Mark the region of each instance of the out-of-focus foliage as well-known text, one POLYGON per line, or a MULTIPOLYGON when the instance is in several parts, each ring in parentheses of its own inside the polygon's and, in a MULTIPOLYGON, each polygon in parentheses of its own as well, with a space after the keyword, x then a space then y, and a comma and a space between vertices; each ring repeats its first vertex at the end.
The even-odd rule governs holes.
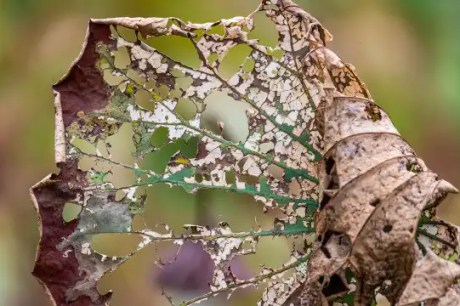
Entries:
MULTIPOLYGON (((53 111, 47 85, 59 78, 63 69, 77 54, 84 35, 83 26, 89 16, 142 15, 179 15, 185 19, 200 21, 244 14, 257 4, 246 1, 221 2, 217 1, 202 1, 186 4, 182 1, 132 1, 125 3, 94 1, 55 2, 51 1, 10 1, 1 3, 0 61, 2 69, 0 79, 0 155, 2 159, 1 178, 1 255, 7 269, 1 269, 0 294, 8 305, 36 304, 43 295, 29 275, 36 238, 35 217, 25 193, 26 188, 45 174, 52 165, 52 133, 53 111), (23 287, 31 288, 24 293, 23 287), (37 165, 37 160, 46 161, 37 165), (38 97, 47 97, 40 101, 38 97)), ((434 4, 429 1, 416 2, 378 1, 373 2, 357 1, 348 2, 346 7, 340 0, 326 3, 312 1, 299 3, 321 18, 336 36, 335 48, 348 61, 355 64, 370 87, 377 102, 385 107, 395 120, 397 125, 433 169, 458 185, 458 162, 454 158, 459 149, 458 136, 458 89, 459 73, 456 67, 460 57, 458 42, 455 36, 459 6, 455 1, 446 1, 442 4, 434 4), (353 35, 358 40, 351 46, 348 39, 353 35)), ((195 200, 186 199, 180 190, 167 191, 159 186, 155 192, 155 205, 171 202, 171 197, 175 197, 178 206, 162 214, 181 218, 177 211, 194 216, 193 203, 221 203, 221 207, 210 207, 211 213, 219 221, 224 214, 237 222, 229 222, 238 227, 249 220, 239 220, 239 213, 245 205, 224 205, 235 200, 217 192, 210 193, 195 200)), ((147 281, 139 285, 139 275, 145 275, 144 267, 135 262, 120 271, 107 282, 126 276, 132 290, 126 289, 126 282, 117 286, 125 288, 113 298, 115 303, 125 304, 135 298, 137 303, 157 305, 154 298, 159 292, 147 281)), ((274 266, 285 260, 289 250, 280 251, 280 241, 265 245, 267 252, 275 255, 271 259, 274 266)), ((176 43, 164 42, 157 46, 180 54, 180 48, 176 43)), ((273 29, 268 26, 257 29, 272 43, 273 29)), ((122 253, 121 246, 117 247, 106 241, 104 245, 114 253, 122 253)), ((154 255, 150 253, 137 256, 137 263, 154 255)), ((215 112, 225 121, 227 117, 216 108, 215 112)), ((151 213, 151 224, 161 218, 151 213)), ((250 201, 246 198, 239 198, 239 202, 250 201)), ((238 123, 233 133, 238 134, 238 123)), ((248 211, 248 216, 254 216, 254 212, 248 211)), ((448 217, 455 221, 455 214, 448 217)))

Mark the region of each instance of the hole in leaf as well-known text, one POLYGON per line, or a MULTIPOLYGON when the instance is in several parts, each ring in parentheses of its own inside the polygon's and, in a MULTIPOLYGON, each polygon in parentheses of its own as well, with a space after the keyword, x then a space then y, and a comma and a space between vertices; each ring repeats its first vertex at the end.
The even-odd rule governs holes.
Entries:
POLYGON ((113 167, 110 173, 107 174, 105 181, 112 183, 115 188, 121 188, 125 186, 129 186, 135 184, 136 180, 135 173, 130 169, 119 167, 113 167))
POLYGON ((78 162, 78 168, 84 171, 88 171, 92 169, 96 164, 96 160, 95 162, 94 158, 87 156, 81 156, 78 162))
POLYGON ((339 233, 332 231, 327 231, 324 235, 323 239, 321 241, 321 249, 327 258, 331 258, 331 255, 329 251, 326 246, 329 240, 334 235, 340 235, 339 233))
POLYGON ((177 113, 184 119, 186 120, 190 120, 196 115, 197 111, 197 106, 194 104, 189 100, 184 98, 180 98, 174 110, 177 113))
POLYGON ((96 152, 96 148, 93 144, 86 140, 79 138, 75 138, 71 143, 72 145, 80 151, 84 153, 91 154, 95 154, 96 152))
POLYGON ((65 203, 62 214, 63 219, 65 222, 69 222, 74 220, 77 219, 82 209, 81 205, 76 204, 71 202, 66 202, 68 203, 65 203))
MULTIPOLYGON (((143 72, 138 70, 132 69, 128 69, 127 73, 126 73, 130 81, 134 82, 134 85, 138 85, 137 84, 141 85, 145 85, 147 89, 149 89, 148 85, 149 85, 148 83, 146 84, 146 79, 143 72)), ((139 87, 138 90, 140 90, 139 87)))
POLYGON ((324 247, 321 247, 321 249, 326 257, 329 259, 331 258, 331 255, 329 251, 326 247, 322 246, 324 247))
POLYGON ((348 291, 348 287, 347 286, 339 275, 335 274, 333 275, 332 275, 327 285, 323 287, 322 291, 323 293, 326 297, 335 295, 348 291))
POLYGON ((229 50, 229 51, 222 61, 219 67, 219 71, 222 77, 226 79, 229 78, 238 72, 240 65, 242 65, 251 52, 252 49, 246 45, 237 45, 229 50))
POLYGON ((301 191, 301 187, 298 181, 297 180, 293 180, 289 183, 288 187, 289 189, 288 193, 291 195, 296 196, 300 196, 301 191))
POLYGON ((391 232, 392 228, 392 225, 385 225, 383 229, 384 232, 387 233, 391 232))
MULTIPOLYGON (((284 263, 289 260, 290 255, 290 251, 292 246, 284 237, 275 237, 268 239, 263 239, 259 240, 257 247, 257 252, 249 256, 241 256, 240 258, 250 265, 251 269, 253 273, 259 271, 260 271, 260 262, 264 262, 267 267, 279 267, 284 263)), ((253 218, 251 221, 248 217, 243 219, 247 219, 247 225, 253 224, 253 218)), ((260 220, 267 219, 267 215, 262 218, 258 217, 258 221, 260 220)), ((233 221, 232 223, 232 229, 234 226, 233 221)))
POLYGON ((182 146, 181 147, 181 152, 184 156, 189 158, 193 158, 197 155, 199 139, 198 137, 192 137, 190 138, 185 140, 182 146))
POLYGON ((141 231, 145 229, 145 221, 143 215, 138 214, 133 217, 132 226, 132 230, 135 231, 141 231))
POLYGON ((247 58, 242 65, 242 70, 247 73, 252 72, 255 66, 255 60, 252 58, 247 58))
POLYGON ((121 84, 122 82, 126 80, 126 77, 120 73, 115 71, 116 70, 109 69, 105 69, 103 72, 103 76, 104 80, 108 85, 113 86, 117 86, 121 84))
POLYGON ((254 18, 254 23, 255 27, 248 35, 250 39, 258 39, 261 44, 268 46, 275 47, 278 43, 277 39, 279 35, 275 24, 268 19, 264 14, 255 14, 253 18, 254 18))
POLYGON ((322 284, 324 283, 324 276, 320 276, 318 280, 319 283, 322 284))
MULTIPOLYGON (((391 304, 387 298, 387 297, 380 293, 377 293, 376 296, 376 306, 384 306, 391 305, 391 304)), ((419 305, 424 305, 423 303, 419 305)))
POLYGON ((333 169, 335 165, 335 162, 333 158, 332 157, 328 157, 325 162, 325 168, 326 174, 330 175, 331 174, 333 169))
POLYGON ((159 269, 158 267, 154 279, 156 283, 165 288, 186 291, 206 291, 208 288, 208 284, 212 281, 212 277, 214 265, 209 254, 204 251, 202 245, 198 243, 193 243, 188 241, 178 250, 168 249, 162 257, 161 262, 165 264, 159 269), (189 260, 193 257, 193 261, 189 260), (181 274, 181 278, 177 276, 181 274))
POLYGON ((343 303, 342 305, 352 306, 355 305, 354 300, 355 296, 355 292, 352 292, 345 295, 341 298, 341 300, 343 303))
POLYGON ((155 107, 155 104, 152 99, 152 95, 148 92, 144 90, 137 90, 135 94, 135 98, 136 104, 144 109, 148 110, 153 111, 155 107))
POLYGON ((230 185, 235 184, 236 180, 235 173, 232 171, 226 171, 225 175, 226 183, 230 185))
MULTIPOLYGON (((229 271, 236 279, 241 280, 248 280, 253 277, 254 277, 254 273, 248 269, 247 264, 245 264, 243 256, 238 256, 234 258, 229 262, 229 271)), ((250 246, 243 246, 243 249, 250 249, 250 246)))
POLYGON ((139 162, 140 167, 144 169, 152 170, 157 173, 164 173, 165 170, 168 163, 172 161, 173 156, 188 158, 195 157, 197 150, 197 143, 198 141, 196 137, 193 137, 186 141, 183 139, 178 139, 173 142, 167 143, 155 152, 150 153, 145 156, 144 160, 139 162))
POLYGON ((151 144, 156 147, 158 148, 164 145, 168 142, 168 134, 169 132, 167 127, 159 127, 154 131, 150 140, 151 144))
POLYGON ((378 198, 376 199, 375 199, 372 201, 370 203, 371 206, 375 207, 380 204, 380 199, 378 198))
POLYGON ((136 250, 136 248, 141 241, 141 237, 137 235, 127 234, 126 233, 122 234, 111 234, 104 233, 106 234, 97 234, 92 237, 91 245, 92 249, 99 253, 109 256, 125 256, 136 250))
POLYGON ((116 27, 111 27, 112 29, 112 33, 114 37, 121 37, 126 40, 130 42, 134 42, 138 41, 138 37, 136 35, 135 31, 132 30, 124 27, 122 26, 114 26, 116 27))
POLYGON ((141 38, 145 43, 161 52, 161 53, 166 54, 172 59, 197 70, 200 66, 201 62, 197 55, 196 51, 193 45, 187 38, 176 36, 170 35, 172 36, 161 36, 153 37, 146 39, 141 38))
POLYGON ((211 66, 215 66, 217 59, 218 61, 219 55, 217 53, 213 52, 211 53, 207 56, 207 60, 208 62, 211 66))
POLYGON ((163 230, 156 225, 161 224, 168 224, 170 228, 176 232, 180 232, 183 231, 183 225, 191 222, 195 223, 197 211, 195 204, 198 198, 184 191, 184 189, 180 187, 171 187, 165 184, 156 184, 147 189, 147 198, 144 205, 144 218, 146 227, 159 231, 163 230))
POLYGON ((254 186, 258 184, 259 182, 259 177, 250 175, 243 175, 240 177, 240 181, 243 182, 247 183, 246 184, 254 186))
POLYGON ((195 179, 197 183, 202 183, 203 179, 203 176, 201 174, 197 173, 195 176, 195 179))
POLYGON ((353 269, 347 268, 345 270, 345 276, 348 283, 351 283, 354 278, 355 278, 355 273, 351 270, 353 269))
POLYGON ((204 173, 202 174, 203 180, 208 182, 211 181, 211 178, 209 174, 208 173, 204 173))
POLYGON ((225 29, 223 25, 221 24, 211 27, 207 32, 206 30, 206 34, 210 35, 211 34, 216 34, 222 36, 225 34, 225 29))
POLYGON ((106 143, 110 146, 111 160, 126 164, 131 164, 135 161, 131 153, 135 151, 135 148, 132 141, 133 137, 133 127, 132 123, 123 123, 119 129, 118 129, 117 133, 107 138, 106 143))
POLYGON ((221 92, 214 92, 205 99, 206 108, 203 113, 203 117, 201 123, 201 127, 212 131, 226 139, 235 142, 244 142, 248 136, 249 131, 246 113, 247 106, 244 102, 236 100, 221 92), (219 126, 218 122, 224 123, 222 129, 222 124, 219 126))
POLYGON ((282 181, 285 173, 285 170, 280 167, 276 165, 270 164, 267 169, 270 175, 274 178, 281 181, 281 179, 282 181))
POLYGON ((126 192, 122 190, 118 190, 115 194, 115 201, 117 201, 117 202, 122 200, 126 195, 126 192))
POLYGON ((121 69, 127 69, 131 62, 130 56, 126 47, 121 47, 114 51, 113 52, 114 60, 114 64, 116 68, 121 69))
POLYGON ((323 196, 323 197, 320 203, 320 209, 324 208, 327 203, 328 203, 331 198, 330 196, 324 193, 323 196))
POLYGON ((325 189, 331 189, 331 190, 340 188, 339 187, 339 178, 337 174, 336 164, 334 159, 331 157, 329 157, 325 160, 324 165, 326 174, 329 176, 327 186, 324 186, 325 189))

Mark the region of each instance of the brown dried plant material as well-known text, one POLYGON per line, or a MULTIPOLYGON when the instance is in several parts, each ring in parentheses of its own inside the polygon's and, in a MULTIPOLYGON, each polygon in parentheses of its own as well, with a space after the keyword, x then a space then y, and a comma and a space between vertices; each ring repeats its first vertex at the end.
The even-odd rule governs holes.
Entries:
MULTIPOLYGON (((342 71, 342 77, 337 77, 337 68, 349 67, 322 44, 318 47, 318 39, 311 38, 317 50, 322 49, 324 70, 322 81, 326 92, 316 111, 317 125, 323 138, 324 156, 319 165, 320 191, 320 209, 317 216, 316 230, 319 241, 310 260, 304 290, 296 293, 298 303, 302 305, 319 305, 334 301, 339 304, 343 295, 354 290, 354 305, 368 305, 375 300, 376 293, 382 293, 392 304, 410 305, 422 302, 440 300, 459 277, 457 263, 451 263, 445 259, 456 260, 458 252, 458 234, 454 227, 443 222, 435 223, 440 227, 444 226, 449 232, 448 238, 444 239, 434 234, 427 237, 442 245, 441 249, 449 249, 447 253, 454 256, 440 258, 431 251, 431 245, 421 243, 425 232, 422 228, 434 220, 434 211, 426 215, 425 211, 433 209, 447 193, 458 192, 454 187, 429 170, 400 136, 386 113, 371 100, 366 90, 352 90, 347 88, 359 88, 363 85, 356 76, 342 71), (354 272, 353 285, 341 277, 347 268, 354 272), (414 290, 418 286, 425 289, 414 290), (435 268, 438 273, 431 273, 435 268)), ((290 29, 303 26, 307 28, 322 27, 306 14, 298 11, 298 7, 289 6, 290 13, 283 12, 284 19, 290 29)), ((317 33, 328 33, 325 29, 317 33)))
POLYGON ((229 296, 238 288, 268 284, 259 305, 325 305, 329 303, 367 305, 374 301, 377 294, 383 295, 394 305, 413 305, 423 302, 430 305, 450 305, 458 302, 458 228, 436 218, 436 207, 446 194, 457 190, 429 170, 399 134, 386 113, 373 102, 367 88, 354 73, 354 69, 325 46, 333 37, 318 21, 289 0, 263 0, 257 10, 246 17, 236 17, 203 24, 188 23, 176 18, 112 18, 91 20, 82 52, 65 77, 54 86, 56 117, 56 160, 61 172, 44 179, 31 189, 41 223, 41 236, 34 272, 55 305, 106 305, 111 295, 98 292, 97 282, 139 251, 159 241, 170 241, 180 245, 187 241, 201 244, 215 265, 208 293, 180 303, 187 306, 225 292, 229 296), (166 225, 162 231, 146 227, 133 231, 133 217, 142 217, 148 189, 155 184, 178 186, 191 193, 201 189, 218 189, 252 196, 263 205, 265 211, 276 209, 284 217, 274 220, 273 228, 234 233, 225 222, 215 229, 200 225, 186 225, 182 233, 175 233, 166 225), (251 279, 238 279, 229 268, 231 259, 256 252, 258 240, 275 236, 296 237, 291 260, 280 268, 264 268, 261 274, 251 279), (239 142, 225 138, 226 126, 216 121, 217 131, 205 129, 206 100, 216 91, 246 104, 247 137, 239 142), (145 38, 176 35, 192 46, 200 63, 198 67, 190 67, 151 47, 145 38), (137 235, 141 241, 132 253, 121 258, 98 253, 92 246, 92 237, 108 233, 137 235), (252 17, 262 13, 276 25, 280 41, 275 48, 262 45, 248 35, 256 25, 252 17), (251 51, 232 76, 225 78, 219 70, 228 55, 236 46, 245 46, 251 51), (65 203, 81 205, 81 211, 75 220, 66 223, 62 215, 65 203), (135 34, 128 38, 123 34, 130 30, 135 34), (318 238, 315 243, 311 236, 315 230, 318 238))

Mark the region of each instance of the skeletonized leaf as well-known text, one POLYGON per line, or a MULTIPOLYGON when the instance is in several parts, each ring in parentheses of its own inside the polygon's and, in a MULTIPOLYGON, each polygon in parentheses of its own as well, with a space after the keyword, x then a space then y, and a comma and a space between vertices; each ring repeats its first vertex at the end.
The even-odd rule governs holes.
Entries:
POLYGON ((188 23, 176 18, 112 18, 91 20, 83 50, 65 77, 54 86, 56 115, 55 154, 60 173, 46 178, 31 189, 41 221, 41 238, 34 273, 57 305, 105 305, 111 294, 100 295, 96 285, 104 274, 111 272, 137 252, 159 241, 170 241, 180 245, 187 241, 198 242, 213 260, 214 270, 209 292, 181 304, 189 305, 226 292, 229 296, 236 289, 269 283, 259 305, 326 305, 331 302, 368 306, 380 294, 393 304, 406 305, 423 302, 433 305, 446 305, 458 300, 458 228, 437 219, 436 207, 445 196, 456 189, 427 168, 396 130, 387 114, 374 103, 366 87, 355 74, 354 68, 325 46, 333 37, 317 20, 289 0, 262 0, 259 9, 250 15, 201 24, 188 23), (249 195, 261 203, 266 211, 275 210, 281 214, 271 228, 234 233, 225 222, 216 228, 189 224, 178 234, 166 225, 162 231, 149 228, 133 229, 133 217, 142 217, 149 188, 156 184, 166 184, 193 193, 200 189, 217 189, 249 195), (291 260, 278 269, 264 268, 261 274, 248 280, 238 279, 230 268, 231 259, 257 251, 257 240, 272 236, 300 237, 305 241, 302 250, 293 249, 291 260), (246 111, 241 121, 248 126, 246 135, 240 140, 229 138, 225 124, 206 117, 206 107, 216 93, 234 105, 243 103, 246 111), (91 244, 93 237, 105 233, 137 235, 140 242, 132 253, 122 257, 109 257, 96 251, 91 244), (192 67, 150 46, 148 37, 176 36, 191 45, 200 64, 192 67), (279 36, 276 48, 265 46, 249 36, 254 27, 253 14, 263 14, 275 24, 279 36), (250 51, 231 77, 223 77, 222 65, 234 48, 242 46, 250 51), (68 202, 82 206, 76 220, 65 222, 61 214, 68 202), (318 239, 312 248, 310 235, 315 229, 318 239))
MULTIPOLYGON (((66 232, 61 234, 58 229, 67 226, 60 221, 44 230, 58 232, 55 252, 76 264, 72 280, 65 280, 58 286, 51 286, 51 275, 35 273, 45 284, 57 304, 76 302, 98 305, 105 302, 108 297, 99 295, 95 286, 101 277, 129 259, 131 255, 115 259, 96 252, 91 245, 92 237, 106 233, 126 233, 141 236, 136 252, 158 241, 173 241, 182 244, 185 239, 199 242, 214 261, 215 269, 210 290, 217 292, 244 286, 228 269, 231 258, 253 252, 260 236, 305 236, 313 231, 313 216, 316 206, 316 169, 312 161, 320 158, 320 140, 313 124, 314 112, 304 86, 305 80, 292 64, 271 55, 276 51, 247 38, 253 27, 252 15, 203 24, 186 23, 176 18, 114 18, 90 21, 87 39, 81 54, 65 77, 54 86, 56 111, 56 159, 65 178, 60 184, 66 186, 66 202, 71 201, 82 207, 82 211, 66 232), (277 208, 285 217, 276 220, 272 229, 249 230, 245 233, 232 233, 228 227, 210 229, 199 226, 190 227, 183 233, 177 234, 168 229, 163 234, 151 229, 132 230, 133 216, 142 216, 148 188, 159 183, 180 187, 192 193, 199 189, 218 189, 250 195, 264 204, 266 210, 277 208), (225 135, 225 125, 219 125, 220 131, 212 131, 204 128, 206 101, 215 91, 247 104, 248 136, 242 141, 229 140, 225 135), (121 33, 122 26, 138 32, 144 37, 171 35, 179 36, 193 46, 201 63, 196 69, 171 58, 139 39, 128 39, 121 33), (231 49, 241 44, 251 48, 251 54, 232 77, 226 79, 220 75, 219 66, 231 49), (81 176, 66 175, 70 164, 81 176), (208 34, 216 27, 224 27, 224 34, 208 34), (252 245, 248 250, 247 241, 252 245)), ((37 196, 38 188, 33 188, 40 214, 49 203, 37 196)), ((65 200, 53 206, 54 218, 60 220, 65 200)), ((49 263, 37 261, 37 269, 45 270, 49 263)), ((43 258, 48 257, 50 250, 40 250, 43 258)), ((50 184, 48 179, 41 184, 50 184)))

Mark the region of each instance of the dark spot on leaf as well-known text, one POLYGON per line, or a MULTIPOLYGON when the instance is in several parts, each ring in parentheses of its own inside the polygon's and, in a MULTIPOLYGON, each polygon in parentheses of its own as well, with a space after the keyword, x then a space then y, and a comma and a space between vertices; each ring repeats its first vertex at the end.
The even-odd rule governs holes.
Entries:
POLYGON ((369 118, 370 119, 374 122, 382 119, 382 117, 380 109, 376 104, 370 102, 366 105, 365 110, 368 114, 369 118))
POLYGON ((331 258, 331 255, 329 251, 326 247, 321 247, 321 249, 326 257, 329 259, 331 258))
POLYGON ((406 169, 409 171, 416 173, 420 173, 422 171, 422 167, 420 166, 418 162, 414 161, 411 161, 406 164, 406 169))
POLYGON ((371 206, 375 207, 381 203, 379 202, 381 202, 379 198, 375 199, 372 201, 370 203, 371 206))

